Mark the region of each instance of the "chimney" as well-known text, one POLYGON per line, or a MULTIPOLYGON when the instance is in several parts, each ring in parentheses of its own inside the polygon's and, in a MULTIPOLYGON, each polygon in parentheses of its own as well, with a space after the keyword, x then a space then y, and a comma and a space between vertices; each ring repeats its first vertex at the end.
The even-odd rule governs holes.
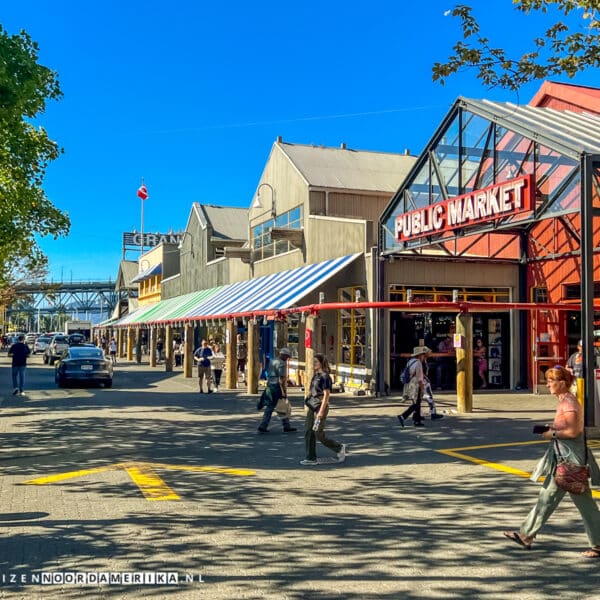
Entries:
POLYGON ((282 136, 277 136, 277 143, 282 143, 283 141, 283 140, 282 136))
POLYGON ((347 147, 345 142, 343 142, 340 144, 340 148, 342 149, 346 149, 347 147))
POLYGON ((404 155, 406 156, 410 156, 411 155, 410 150, 411 149, 406 148, 404 151, 404 155))

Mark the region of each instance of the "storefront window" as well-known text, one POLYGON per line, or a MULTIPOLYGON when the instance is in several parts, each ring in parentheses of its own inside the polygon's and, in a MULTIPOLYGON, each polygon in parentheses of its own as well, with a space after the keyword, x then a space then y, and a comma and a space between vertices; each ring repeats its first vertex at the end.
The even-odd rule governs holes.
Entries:
MULTIPOLYGON (((342 309, 338 314, 338 361, 340 364, 361 366, 365 365, 366 323, 366 309, 342 309)), ((348 303, 355 302, 357 297, 366 298, 366 289, 363 287, 351 287, 339 289, 338 301, 348 303)))
POLYGON ((254 260, 260 260, 288 252, 292 249, 289 242, 285 240, 279 240, 275 243, 271 238, 270 233, 273 227, 292 229, 302 229, 302 205, 279 215, 274 219, 270 219, 252 228, 254 256, 254 260))

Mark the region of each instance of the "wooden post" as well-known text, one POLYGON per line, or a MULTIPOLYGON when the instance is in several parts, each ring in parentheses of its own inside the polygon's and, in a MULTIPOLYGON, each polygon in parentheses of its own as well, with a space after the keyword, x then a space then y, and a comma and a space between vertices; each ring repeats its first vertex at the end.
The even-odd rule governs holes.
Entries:
POLYGON ((457 409, 458 413, 465 413, 472 412, 473 408, 473 318, 471 314, 465 313, 461 313, 457 316, 456 323, 456 333, 461 336, 461 347, 456 349, 457 371, 457 409))
POLYGON ((149 333, 149 355, 150 353, 149 361, 151 367, 156 367, 157 363, 157 334, 158 332, 156 326, 151 326, 149 333))
POLYGON ((259 348, 259 332, 258 325, 253 320, 249 320, 247 327, 247 388, 248 394, 258 394, 258 385, 260 373, 259 348))
POLYGON ((187 322, 184 327, 184 346, 183 369, 185 378, 191 378, 193 371, 193 354, 194 350, 193 345, 193 325, 187 322))
POLYGON ((173 341, 172 329, 171 325, 167 325, 164 329, 165 356, 165 371, 169 372, 173 371, 173 356, 174 358, 173 341))
POLYGON ((133 358, 133 331, 132 327, 128 327, 127 330, 127 360, 132 362, 133 358))
POLYGON ((237 389, 237 321, 234 319, 229 319, 226 324, 226 340, 225 383, 226 389, 237 389))
POLYGON ((124 330, 120 327, 117 332, 117 340, 118 354, 118 358, 124 358, 125 354, 124 351, 124 330))

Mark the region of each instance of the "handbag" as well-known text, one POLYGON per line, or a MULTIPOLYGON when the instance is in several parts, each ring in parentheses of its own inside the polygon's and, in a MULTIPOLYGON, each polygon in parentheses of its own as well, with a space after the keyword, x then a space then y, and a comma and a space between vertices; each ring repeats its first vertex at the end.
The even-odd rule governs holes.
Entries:
MULTIPOLYGON (((555 439, 556 451, 559 459, 555 474, 555 482, 558 487, 572 494, 579 495, 586 493, 589 489, 589 482, 590 472, 588 464, 580 465, 573 463, 567 461, 561 454, 558 442, 555 439)), ((585 461, 587 464, 587 442, 584 432, 585 454, 585 461)))
POLYGON ((305 404, 311 411, 315 413, 319 412, 322 403, 322 399, 318 397, 308 396, 310 397, 305 398, 305 404))
POLYGON ((279 414, 282 414, 288 417, 288 419, 292 412, 291 405, 287 397, 281 397, 277 402, 274 410, 279 414))

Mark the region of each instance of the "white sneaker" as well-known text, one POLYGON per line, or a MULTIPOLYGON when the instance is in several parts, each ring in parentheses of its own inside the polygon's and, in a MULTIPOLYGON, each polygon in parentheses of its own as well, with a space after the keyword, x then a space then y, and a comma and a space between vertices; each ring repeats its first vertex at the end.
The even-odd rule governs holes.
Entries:
POLYGON ((341 463, 345 461, 346 455, 346 444, 342 444, 341 450, 337 453, 337 461, 341 463))
POLYGON ((26 395, 24 391, 21 391, 19 395, 21 396, 25 396, 26 395))
POLYGON ((300 464, 304 466, 313 466, 318 465, 318 461, 316 460, 310 460, 306 459, 301 461, 300 460, 300 464))

